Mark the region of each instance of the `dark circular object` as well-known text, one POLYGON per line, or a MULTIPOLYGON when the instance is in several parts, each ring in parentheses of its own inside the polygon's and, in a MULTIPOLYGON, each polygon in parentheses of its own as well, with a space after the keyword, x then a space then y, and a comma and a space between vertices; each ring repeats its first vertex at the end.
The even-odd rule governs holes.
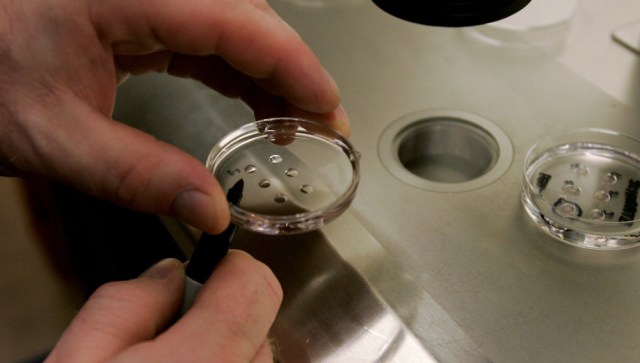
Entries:
POLYGON ((426 25, 450 27, 458 27, 478 25, 500 20, 517 12, 526 6, 532 0, 372 0, 376 5, 388 13, 402 19, 412 22, 426 25))

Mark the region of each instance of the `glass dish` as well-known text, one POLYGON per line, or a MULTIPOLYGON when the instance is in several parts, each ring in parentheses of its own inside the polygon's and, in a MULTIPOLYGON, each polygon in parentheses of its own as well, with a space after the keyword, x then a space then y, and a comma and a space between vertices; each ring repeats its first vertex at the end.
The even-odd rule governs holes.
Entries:
POLYGON ((225 192, 241 179, 244 183, 243 196, 239 204, 230 206, 232 221, 242 228, 269 235, 301 233, 317 229, 336 218, 352 203, 359 181, 359 155, 345 138, 333 129, 321 123, 295 118, 274 118, 259 121, 245 125, 224 137, 212 148, 205 165, 217 179, 225 192))
POLYGON ((534 0, 517 13, 502 20, 469 28, 474 35, 489 44, 507 48, 525 49, 530 48, 541 49, 552 52, 557 52, 561 49, 568 35, 572 21, 579 6, 579 0, 534 0))
POLYGON ((524 170, 523 204, 528 214, 541 229, 558 240, 577 246, 597 250, 607 250, 628 248, 640 245, 640 221, 637 216, 638 204, 638 193, 640 189, 640 140, 611 130, 599 129, 581 129, 563 135, 548 137, 532 147, 526 155, 524 170))

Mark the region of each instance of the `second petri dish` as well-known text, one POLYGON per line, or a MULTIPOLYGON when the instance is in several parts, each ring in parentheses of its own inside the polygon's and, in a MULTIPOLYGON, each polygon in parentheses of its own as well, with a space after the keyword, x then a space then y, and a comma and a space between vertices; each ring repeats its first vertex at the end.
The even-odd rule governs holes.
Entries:
POLYGON ((522 200, 527 213, 542 230, 557 239, 575 246, 599 250, 623 249, 640 245, 640 219, 638 219, 638 194, 640 190, 640 140, 611 130, 599 129, 584 129, 544 139, 529 150, 525 159, 524 184, 522 200))
POLYGON ((243 196, 239 205, 231 205, 231 217, 233 222, 246 229, 266 234, 293 234, 315 230, 339 216, 351 203, 359 182, 359 155, 348 141, 336 131, 320 123, 294 118, 273 118, 248 124, 227 135, 211 150, 206 163, 207 167, 220 183, 225 191, 233 186, 241 178, 244 182, 243 196))

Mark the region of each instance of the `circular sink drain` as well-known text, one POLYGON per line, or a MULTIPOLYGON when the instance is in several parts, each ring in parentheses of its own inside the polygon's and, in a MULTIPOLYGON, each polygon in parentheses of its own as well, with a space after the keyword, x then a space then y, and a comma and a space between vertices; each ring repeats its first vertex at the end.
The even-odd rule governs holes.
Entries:
POLYGON ((486 185, 494 181, 506 171, 512 160, 513 149, 506 134, 491 122, 477 115, 455 110, 428 110, 407 115, 393 122, 384 132, 379 143, 378 150, 383 165, 395 176, 406 183, 425 190, 444 192, 466 191, 486 185))

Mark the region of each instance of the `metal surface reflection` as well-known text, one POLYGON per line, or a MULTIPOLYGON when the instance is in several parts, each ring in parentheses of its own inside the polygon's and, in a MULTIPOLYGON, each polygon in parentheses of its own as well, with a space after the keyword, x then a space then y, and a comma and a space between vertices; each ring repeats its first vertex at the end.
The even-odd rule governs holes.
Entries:
POLYGON ((361 275, 332 248, 321 232, 310 232, 304 235, 290 236, 269 236, 243 231, 239 234, 234 246, 257 256, 271 267, 285 289, 283 305, 273 329, 280 360, 284 362, 333 362, 346 359, 357 362, 392 361, 400 356, 411 357, 414 362, 428 362, 434 360, 401 321, 399 317, 380 299, 361 275))

